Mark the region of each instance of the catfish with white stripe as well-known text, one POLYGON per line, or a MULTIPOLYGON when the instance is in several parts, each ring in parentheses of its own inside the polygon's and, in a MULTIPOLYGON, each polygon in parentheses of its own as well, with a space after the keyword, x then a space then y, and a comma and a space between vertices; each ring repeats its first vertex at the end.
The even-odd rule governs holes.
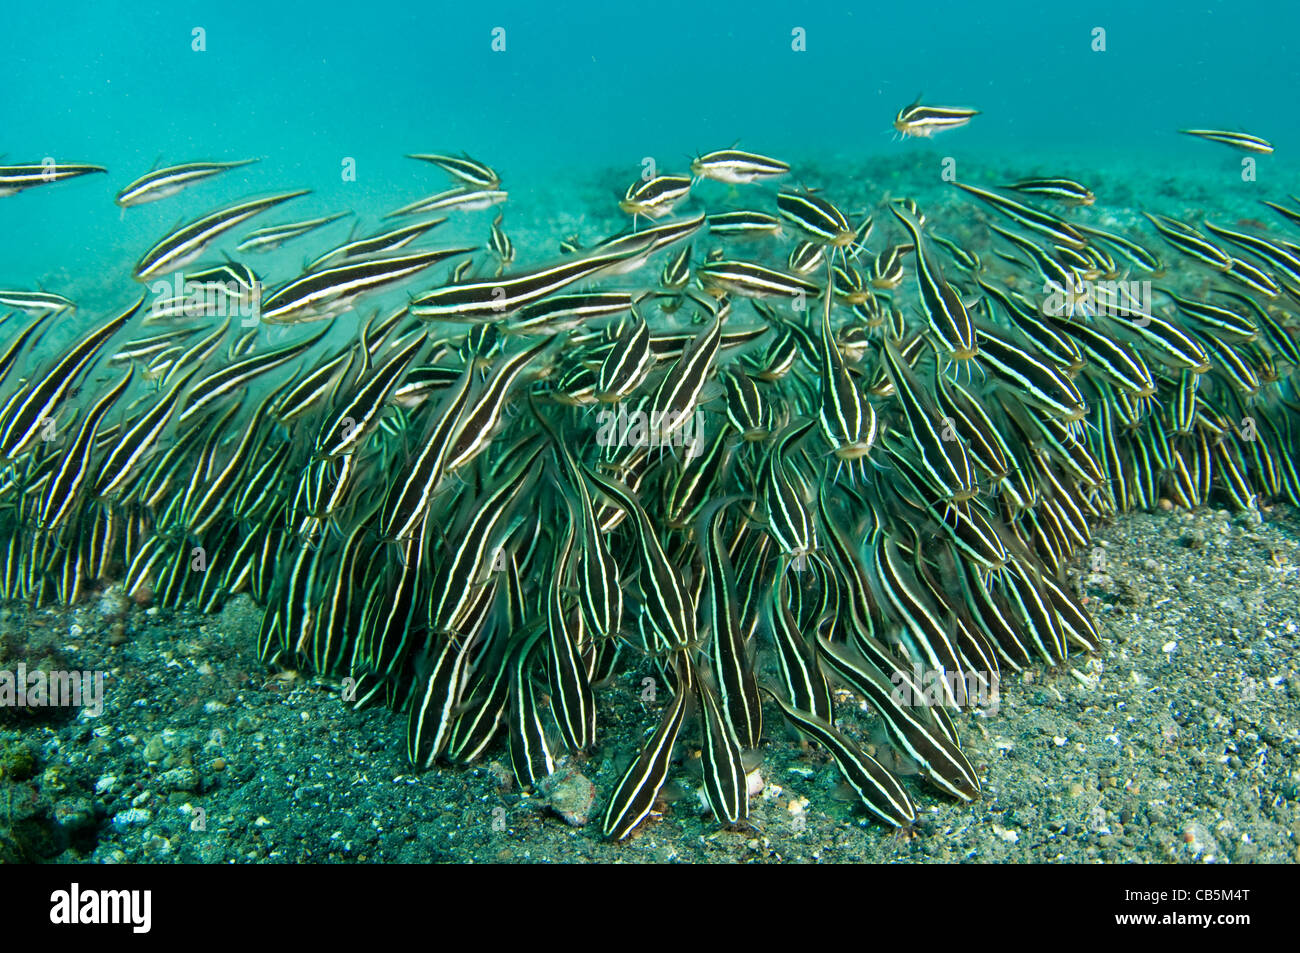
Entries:
POLYGON ((1224 273, 1226 277, 1269 298, 1275 298, 1281 294, 1282 289, 1271 275, 1249 262, 1238 258, 1233 258, 1229 270, 1224 273))
POLYGON ((413 316, 426 320, 442 319, 456 321, 499 320, 576 282, 588 279, 603 269, 621 260, 621 255, 599 254, 548 267, 522 272, 512 277, 443 286, 412 299, 410 312, 413 316))
POLYGON ((505 267, 512 263, 515 257, 515 250, 514 245, 501 226, 504 214, 498 213, 491 226, 489 245, 489 249, 498 259, 497 275, 501 273, 505 267))
POLYGON ((1069 335, 1062 333, 1047 322, 1043 304, 1032 302, 1022 295, 976 277, 976 283, 986 297, 999 305, 1012 325, 1031 344, 1068 376, 1072 377, 1085 367, 1085 361, 1078 345, 1069 335))
POLYGON ((496 189, 454 188, 416 201, 386 214, 383 218, 390 218, 450 210, 471 211, 478 211, 506 202, 509 193, 496 189))
POLYGON ((1122 235, 1077 223, 1075 227, 1078 232, 1090 238, 1095 238, 1119 251, 1121 255, 1138 267, 1151 272, 1163 271, 1163 264, 1157 256, 1143 246, 1122 235))
POLYGON ((776 694, 764 688, 781 709, 787 720, 801 732, 822 745, 829 751, 842 775, 853 788, 869 811, 877 818, 892 826, 908 827, 916 820, 915 808, 901 783, 883 766, 827 721, 809 713, 793 708, 776 694))
POLYGON ((733 826, 748 816, 748 795, 747 772, 743 762, 740 745, 729 721, 725 718, 717 695, 711 687, 706 671, 696 672, 694 680, 703 738, 701 749, 702 780, 706 798, 715 817, 721 823, 733 826))
POLYGON ((211 356, 219 349, 222 339, 228 335, 231 322, 229 318, 224 322, 214 327, 210 333, 187 347, 175 352, 175 358, 167 372, 162 376, 160 386, 165 388, 180 375, 188 371, 205 366, 211 356))
POLYGON ((811 489, 803 473, 785 460, 787 453, 815 425, 813 420, 793 423, 777 436, 761 466, 756 479, 761 512, 766 516, 765 528, 784 556, 793 559, 801 559, 815 553, 819 547, 816 525, 809 508, 811 489))
POLYGON ((260 160, 252 159, 224 162, 197 162, 181 164, 149 172, 118 192, 115 201, 122 209, 159 200, 177 194, 188 186, 228 170, 252 164, 260 160))
POLYGON ((82 336, 52 367, 28 381, 4 407, 0 417, 0 463, 12 461, 35 441, 48 421, 52 421, 81 372, 93 361, 104 344, 136 314, 145 300, 144 295, 132 307, 82 336))
POLYGON ((716 296, 728 292, 750 298, 759 298, 773 296, 814 298, 822 291, 819 286, 802 278, 749 262, 724 260, 705 264, 697 269, 697 277, 707 292, 716 296))
POLYGON ((677 681, 679 690, 673 694, 665 707, 660 724, 652 736, 642 747, 636 758, 621 778, 612 795, 603 822, 603 834, 614 841, 624 839, 642 822, 652 809, 668 773, 674 747, 682 726, 686 710, 686 690, 683 686, 684 678, 679 674, 677 681))
POLYGON ((555 772, 555 757, 551 750, 546 725, 543 719, 543 704, 535 687, 531 673, 533 653, 543 633, 541 625, 535 621, 525 628, 513 631, 509 651, 509 704, 508 708, 509 752, 513 773, 521 787, 528 787, 555 772))
POLYGON ((819 637, 817 641, 820 654, 834 676, 863 698, 881 715, 890 738, 917 763, 929 781, 941 790, 966 803, 979 799, 981 788, 977 773, 959 747, 938 728, 931 711, 922 704, 902 704, 898 698, 898 689, 871 662, 842 645, 837 645, 819 637))
POLYGON ((842 212, 830 202, 808 192, 797 192, 781 191, 777 198, 778 211, 782 217, 823 243, 839 249, 844 249, 856 240, 856 232, 842 212))
MULTIPOLYGON (((496 624, 489 633, 489 640, 473 663, 473 671, 464 693, 465 700, 451 727, 445 757, 454 764, 469 764, 479 759, 494 739, 507 715, 510 697, 509 633, 517 629, 512 620, 504 624, 496 624)), ((510 574, 503 589, 507 605, 513 600, 512 590, 518 589, 518 570, 511 555, 505 571, 510 574)))
POLYGON ((782 161, 736 149, 715 151, 698 157, 691 164, 692 174, 698 178, 710 179, 732 185, 747 184, 780 176, 790 172, 790 166, 782 161))
POLYGON ((629 397, 643 383, 657 361, 650 347, 650 332, 648 324, 640 314, 634 309, 632 323, 623 325, 613 346, 602 362, 598 372, 595 393, 596 398, 603 403, 616 403, 629 397))
POLYGON ((1071 225, 1058 217, 991 191, 953 181, 954 185, 984 202, 1024 227, 1046 236, 1054 242, 1075 249, 1083 249, 1087 243, 1085 238, 1071 225))
POLYGON ((1212 303, 1181 297, 1166 288, 1155 289, 1170 298, 1181 314, 1190 319, 1199 331, 1211 334, 1220 341, 1226 343, 1241 344, 1253 341, 1258 337, 1259 329, 1254 319, 1247 315, 1212 303))
POLYGON ((1088 369, 1103 374, 1116 386, 1135 398, 1144 399, 1152 397, 1156 391, 1156 384, 1151 372, 1139 351, 1113 336, 1099 331, 1093 324, 1049 318, 1049 322, 1059 331, 1069 335, 1078 342, 1088 361, 1088 369))
POLYGON ((324 423, 316 441, 316 458, 321 459, 332 458, 351 453, 371 431, 371 426, 414 357, 426 345, 427 335, 413 336, 381 366, 377 368, 366 382, 358 388, 350 401, 324 423))
POLYGON ((453 435, 468 401, 473 375, 473 370, 467 367, 433 413, 428 431, 421 442, 419 451, 407 465, 399 469, 397 479, 391 483, 383 509, 380 524, 384 539, 402 540, 423 535, 422 528, 436 490, 444 474, 453 435))
POLYGON ((1289 320, 1282 312, 1276 315, 1253 298, 1236 292, 1223 290, 1219 293, 1240 303, 1253 314, 1260 333, 1274 353, 1281 361, 1296 366, 1300 366, 1300 338, 1292 336, 1287 325, 1289 320))
POLYGON ((760 391, 753 378, 737 365, 723 375, 727 421, 734 427, 744 441, 750 443, 765 440, 772 429, 772 408, 760 391))
POLYGON ((0 197, 12 195, 29 188, 50 184, 90 174, 108 172, 103 166, 77 163, 52 163, 45 164, 0 165, 0 197))
POLYGON ((706 219, 710 235, 722 238, 732 238, 781 237, 782 233, 781 221, 776 217, 766 213, 755 211, 743 210, 709 214, 706 219))
POLYGON ((657 646, 646 646, 647 650, 659 649, 668 652, 695 647, 697 640, 695 607, 679 570, 669 560, 656 534, 655 529, 635 492, 621 482, 602 475, 585 466, 584 471, 597 489, 631 517, 641 564, 639 579, 644 617, 657 641, 657 646))
MULTIPOLYGON (((1260 200, 1263 204, 1276 212, 1294 225, 1300 225, 1300 209, 1290 208, 1277 203, 1265 200, 1260 200)), ((1291 200, 1299 203, 1300 201, 1296 196, 1292 195, 1291 200)))
POLYGON ((280 424, 287 424, 318 406, 327 395, 331 402, 349 373, 356 358, 354 349, 346 348, 328 360, 311 369, 288 387, 272 409, 272 415, 280 424))
POLYGON ((688 244, 676 252, 665 262, 661 274, 660 283, 663 288, 670 291, 679 291, 685 288, 690 279, 690 265, 693 245, 688 244))
POLYGON ((1170 217, 1143 212, 1143 214, 1170 245, 1187 255, 1219 271, 1227 271, 1231 266, 1231 257, 1195 228, 1170 217))
POLYGON ((1026 633, 1030 635, 1034 646, 1045 663, 1052 666, 1066 658, 1068 650, 1060 623, 1042 584, 1045 575, 1040 564, 1031 555, 1023 559, 1017 558, 1008 563, 1008 572, 1003 574, 1001 588, 1014 608, 1018 609, 1018 620, 1026 633))
MULTIPOLYGON (((653 334, 650 341, 651 349, 657 360, 677 359, 699 334, 687 328, 687 330, 653 334)), ((743 347, 763 337, 768 331, 767 327, 760 326, 722 332, 719 344, 720 350, 743 347)), ((730 311, 729 303, 724 302, 723 307, 711 313, 725 324, 730 311)))
POLYGON ((411 763, 426 769, 430 768, 446 748, 469 673, 469 667, 473 650, 482 630, 477 630, 464 636, 451 636, 435 640, 423 648, 415 661, 414 690, 408 704, 407 756, 411 763))
POLYGON ((785 693, 794 707, 828 721, 834 719, 830 688, 823 673, 813 644, 801 629, 799 622, 790 609, 791 597, 787 579, 792 568, 788 567, 777 568, 777 578, 771 587, 766 614, 766 623, 771 638, 777 649, 777 659, 785 693))
POLYGON ((1039 359, 991 328, 977 327, 977 335, 981 349, 981 363, 986 365, 1000 378, 1015 389, 1021 399, 1054 415, 1059 419, 1071 423, 1083 420, 1087 416, 1088 406, 1083 395, 1072 381, 1054 366, 1039 359))
POLYGON ((694 449, 670 469, 665 479, 665 501, 662 513, 663 522, 671 529, 684 529, 689 525, 727 479, 733 455, 734 438, 726 428, 719 428, 705 450, 701 448, 705 438, 702 433, 695 435, 694 449))
POLYGON ((930 329, 947 357, 954 361, 963 362, 978 356, 979 352, 973 324, 960 297, 945 280, 936 260, 931 257, 918 220, 909 212, 891 203, 891 210, 911 234, 916 248, 918 286, 922 308, 926 314, 930 329))
POLYGON ((914 251, 915 246, 911 244, 892 245, 883 251, 873 260, 871 268, 871 286, 880 289, 892 289, 901 283, 905 276, 905 270, 902 259, 905 254, 914 251))
MULTIPOLYGON (((6 379, 16 364, 20 355, 27 344, 50 316, 50 311, 40 315, 30 322, 9 341, 0 353, 0 388, 4 385, 6 379)), ((3 419, 3 410, 0 408, 0 419, 3 419)), ((37 337, 38 343, 41 338, 37 337)))
POLYGON ((310 337, 276 350, 254 355, 223 367, 209 374, 194 384, 188 395, 185 408, 178 419, 178 423, 183 424, 195 418, 209 405, 235 395, 242 396, 246 387, 261 374, 283 364, 307 351, 322 339, 333 326, 328 325, 320 331, 310 337))
POLYGON ((56 314, 66 311, 73 312, 77 309, 75 303, 61 295, 43 291, 31 292, 19 290, 0 290, 0 307, 16 309, 30 314, 42 316, 56 314))
POLYGON ((721 334, 721 321, 715 316, 670 369, 649 403, 649 421, 652 445, 665 446, 674 434, 691 424, 701 392, 712 370, 713 362, 718 352, 721 334))
POLYGON ((427 636, 427 617, 420 604, 428 567, 424 561, 426 533, 417 533, 401 542, 401 551, 391 565, 395 572, 376 575, 366 595, 362 624, 355 641, 351 665, 354 671, 386 677, 392 674, 403 664, 412 645, 427 636))
MULTIPOLYGON (((200 537, 214 526, 216 522, 226 516, 233 500, 251 475, 246 471, 248 463, 256 460, 269 436, 269 431, 264 428, 246 427, 236 438, 235 444, 223 466, 208 468, 202 485, 197 486, 193 497, 187 497, 182 506, 182 521, 190 535, 200 537)), ((253 419, 262 419, 284 388, 268 392, 253 412, 253 419)))
POLYGON ((275 290, 262 301, 260 316, 263 321, 274 324, 287 324, 328 319, 346 311, 357 296, 387 284, 408 278, 441 261, 474 250, 470 248, 450 248, 345 262, 302 275, 275 290))
POLYGON ((851 474, 855 463, 869 454, 875 442, 878 428, 877 414, 871 403, 866 400, 853 376, 849 373, 830 325, 831 293, 828 286, 824 303, 821 342, 818 353, 820 390, 819 419, 822 431, 838 461, 849 464, 851 474))
POLYGON ((1147 346, 1144 352, 1166 367, 1191 370, 1195 374, 1206 373, 1210 368, 1209 358, 1203 346, 1190 335, 1176 325, 1153 314, 1120 314, 1112 315, 1115 327, 1128 336, 1140 338, 1147 346))
POLYGON ((1185 129, 1178 132, 1232 147, 1242 151, 1261 154, 1271 154, 1274 150, 1273 145, 1263 138, 1245 133, 1207 129, 1185 129))
POLYGON ((264 252, 278 248, 287 242, 338 220, 353 213, 349 212, 341 212, 304 221, 272 226, 257 229, 247 235, 237 246, 237 252, 264 252))
POLYGON ((656 219, 663 217, 672 211, 674 206, 688 196, 692 185, 692 179, 682 176, 660 175, 647 180, 639 179, 630 186, 618 206, 626 213, 634 216, 644 216, 656 219))
POLYGON ((447 218, 441 217, 398 227, 364 238, 352 240, 325 253, 313 261, 305 268, 305 272, 312 272, 333 259, 356 259, 398 250, 408 245, 432 229, 446 222, 447 218))
POLYGON ((454 177, 475 188, 491 190, 496 189, 500 184, 500 176, 488 166, 465 155, 459 157, 437 154, 412 154, 407 157, 435 164, 454 177))
POLYGON ((806 275, 812 273, 820 268, 826 256, 825 247, 809 240, 800 240, 791 251, 788 260, 788 264, 790 271, 798 275, 806 275))
POLYGON ((551 438, 553 452, 562 463, 568 479, 562 489, 569 507, 581 525, 581 540, 578 564, 578 593, 593 640, 614 639, 619 634, 624 606, 621 572, 616 556, 611 549, 608 537, 602 532, 584 476, 558 429, 530 397, 530 408, 538 422, 551 438))
MULTIPOLYGON (((1206 221, 1205 226, 1211 233, 1247 250, 1284 274, 1293 282, 1300 283, 1300 246, 1284 241, 1270 241, 1257 236, 1229 229, 1206 221)), ((1230 259, 1227 267, 1231 267, 1230 259)))
POLYGON ((450 439, 444 465, 444 472, 449 474, 464 466, 484 449, 495 433, 512 387, 521 375, 535 359, 552 345, 554 338, 547 338, 502 359, 494 365, 492 375, 466 407, 450 439))
POLYGON ((874 298, 870 288, 856 268, 849 266, 833 266, 832 271, 832 285, 838 300, 850 306, 864 305, 873 302, 874 298))
POLYGON ((632 293, 620 291, 606 291, 552 296, 520 309, 503 328, 507 333, 516 335, 547 334, 583 327, 596 319, 613 316, 632 309, 637 300, 632 293))
POLYGON ((931 395, 925 390, 892 341, 885 341, 882 351, 884 364, 903 412, 911 438, 911 445, 919 455, 919 467, 931 489, 940 494, 944 499, 959 503, 972 498, 976 491, 976 481, 971 458, 964 441, 951 431, 951 422, 943 416, 931 395))
POLYGON ((1205 348, 1211 360, 1211 376, 1218 380, 1230 381, 1234 390, 1249 397, 1257 395, 1262 387, 1262 382, 1255 370, 1245 358, 1242 347, 1228 345, 1213 334, 1201 333, 1198 337, 1205 348))
POLYGON ((87 412, 72 442, 62 453, 59 467, 47 484, 37 511, 36 526, 47 531, 61 528, 72 516, 90 477, 95 439, 100 424, 109 410, 130 384, 134 371, 129 368, 125 375, 105 392, 87 412))
POLYGON ((1042 280, 1044 291, 1065 300, 1043 305, 1042 311, 1051 314, 1064 314, 1071 317, 1089 314, 1085 309, 1091 303, 1077 270, 1062 262, 1060 256, 1046 251, 1034 241, 990 223, 990 229, 1025 253, 1042 280))
POLYGON ((1070 205, 1081 206, 1093 205, 1096 196, 1090 189, 1076 181, 1066 178, 1028 178, 1009 184, 1005 188, 1031 195, 1054 199, 1070 205))
POLYGON ((575 752, 582 752, 596 742, 596 707, 589 672, 583 658, 584 640, 584 616, 579 607, 568 598, 569 573, 573 552, 575 529, 571 518, 553 560, 549 585, 546 590, 546 616, 550 650, 547 654, 547 668, 556 720, 567 745, 575 752))
POLYGON ((645 228, 613 237, 598 244, 586 257, 615 256, 615 260, 601 270, 603 274, 624 274, 643 266, 651 254, 695 234, 706 223, 706 216, 703 211, 694 216, 645 228))
POLYGON ((449 555, 440 562, 429 588, 428 618, 430 631, 436 635, 451 633, 466 634, 464 625, 474 605, 476 595, 489 578, 493 557, 507 534, 503 529, 526 489, 530 488, 535 477, 535 463, 543 447, 534 441, 506 473, 448 527, 449 555))
POLYGON ((762 710, 754 668, 753 650, 743 629, 735 573, 720 533, 725 507, 736 498, 730 497, 710 503, 699 519, 697 537, 705 571, 705 585, 701 595, 704 625, 713 634, 708 643, 708 652, 724 716, 741 747, 751 749, 760 745, 762 734, 762 710))
POLYGON ((171 389, 159 399, 154 400, 142 414, 134 419, 109 447, 108 455, 99 463, 99 472, 96 478, 94 494, 96 498, 112 498, 125 489, 127 482, 139 472, 140 465, 157 449, 157 439, 168 424, 181 400, 181 395, 199 369, 197 368, 173 384, 171 389))
POLYGON ((310 193, 305 189, 280 194, 266 198, 247 201, 221 209, 180 227, 159 241, 142 256, 134 269, 134 277, 141 282, 178 270, 198 258, 209 245, 223 234, 249 219, 282 203, 310 193))
POLYGON ((899 111, 893 123, 895 129, 904 136, 928 138, 936 133, 963 126, 969 123, 971 119, 979 114, 979 110, 957 107, 929 106, 921 104, 919 100, 899 111))
POLYGON ((883 533, 874 543, 874 568, 877 584, 903 624, 900 634, 912 660, 926 664, 935 673, 942 673, 945 677, 938 679, 944 706, 962 708, 962 701, 957 698, 948 676, 955 675, 964 680, 964 666, 952 632, 921 585, 896 542, 883 533))

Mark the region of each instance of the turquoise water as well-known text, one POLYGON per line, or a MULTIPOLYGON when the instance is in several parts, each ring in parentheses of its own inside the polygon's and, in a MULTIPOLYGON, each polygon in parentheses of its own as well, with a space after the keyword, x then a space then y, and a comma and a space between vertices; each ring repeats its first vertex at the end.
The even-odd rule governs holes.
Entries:
MULTIPOLYGON (((1250 130, 1275 142, 1279 152, 1261 163, 1262 178, 1300 143, 1296 4, 1208 5, 1098 3, 1053 10, 1038 3, 807 4, 427 4, 324 2, 306 6, 235 0, 224 3, 15 5, 0 41, 0 151, 10 163, 46 158, 106 164, 109 174, 0 199, 0 286, 58 289, 107 308, 129 297, 131 286, 109 290, 105 272, 127 272, 142 251, 173 226, 219 205, 271 189, 311 187, 316 194, 255 225, 351 208, 369 217, 445 187, 443 175, 402 157, 407 151, 465 151, 492 163, 516 197, 535 184, 579 183, 598 169, 625 166, 633 179, 648 155, 664 170, 684 170, 691 154, 733 144, 789 159, 914 154, 928 144, 895 140, 890 124, 896 111, 922 93, 927 101, 982 109, 972 125, 934 140, 934 148, 959 158, 1060 156, 1098 164, 1148 161, 1183 169, 1209 163, 1230 173, 1238 159, 1227 150, 1176 135, 1181 126, 1250 130), (121 216, 112 194, 157 164, 257 156, 263 163, 121 216), (342 181, 343 160, 355 159, 356 182, 342 181), (1095 27, 1105 29, 1105 52, 1093 51, 1095 27), (504 29, 504 51, 491 49, 497 27, 504 29), (804 51, 793 50, 795 29, 803 29, 804 51), (202 29, 205 51, 195 51, 194 29, 202 29)), ((1296 191, 1293 177, 1270 192, 1296 191)))

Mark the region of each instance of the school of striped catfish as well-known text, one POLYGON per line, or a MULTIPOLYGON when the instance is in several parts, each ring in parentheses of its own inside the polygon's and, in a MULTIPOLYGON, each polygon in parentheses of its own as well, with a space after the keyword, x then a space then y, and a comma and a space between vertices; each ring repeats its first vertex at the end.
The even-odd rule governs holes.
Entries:
MULTIPOLYGON (((405 718, 408 759, 421 769, 505 757, 523 789, 595 749, 602 730, 601 702, 622 673, 654 673, 662 708, 606 803, 603 833, 622 840, 656 811, 673 766, 697 750, 703 795, 720 825, 744 824, 757 753, 783 724, 826 749, 872 819, 901 828, 914 821, 916 782, 963 803, 980 797, 979 773, 964 754, 952 715, 996 696, 999 674, 1098 650, 1100 632, 1064 572, 1102 520, 1136 508, 1300 504, 1300 199, 1266 201, 1276 220, 1250 226, 1143 211, 1147 225, 1124 232, 1093 225, 1100 197, 1068 177, 953 185, 962 220, 947 226, 905 197, 849 214, 779 160, 734 148, 698 156, 681 175, 645 171, 618 202, 629 227, 601 240, 555 235, 554 254, 521 261, 498 209, 481 247, 437 245, 438 215, 471 215, 507 203, 497 172, 469 156, 415 154, 451 187, 393 212, 374 233, 314 252, 309 266, 264 288, 250 256, 312 235, 336 214, 229 234, 307 191, 248 198, 186 223, 140 252, 131 307, 82 322, 72 301, 48 290, 0 290, 0 599, 65 606, 112 585, 143 603, 213 612, 242 592, 264 609, 258 648, 265 663, 312 674, 356 706, 383 703, 405 718), (878 714, 888 758, 836 721, 833 689, 850 691, 878 714), (401 286, 408 303, 363 314, 364 296, 401 286), (67 345, 46 346, 55 326, 78 327, 67 345)), ((116 194, 123 211, 244 167, 240 161, 187 163, 150 172, 116 194)), ((48 164, 0 166, 0 196, 106 171, 98 165, 48 164)), ((976 111, 912 104, 894 122, 901 135, 923 137, 970 122, 976 111)), ((1188 134, 1258 154, 1272 145, 1243 134, 1191 129, 1188 134)))

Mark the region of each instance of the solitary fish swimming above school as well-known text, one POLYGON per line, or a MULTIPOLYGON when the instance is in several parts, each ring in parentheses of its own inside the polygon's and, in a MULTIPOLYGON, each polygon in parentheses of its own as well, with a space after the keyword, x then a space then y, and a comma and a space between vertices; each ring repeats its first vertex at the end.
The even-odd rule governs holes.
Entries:
POLYGON ((1262 154, 1271 154, 1274 150, 1274 146, 1263 138, 1246 133, 1207 129, 1184 129, 1181 133, 1226 145, 1247 152, 1262 154))
POLYGON ((929 137, 937 133, 966 125, 980 111, 967 108, 923 105, 918 101, 899 111, 894 121, 894 128, 905 137, 929 137))

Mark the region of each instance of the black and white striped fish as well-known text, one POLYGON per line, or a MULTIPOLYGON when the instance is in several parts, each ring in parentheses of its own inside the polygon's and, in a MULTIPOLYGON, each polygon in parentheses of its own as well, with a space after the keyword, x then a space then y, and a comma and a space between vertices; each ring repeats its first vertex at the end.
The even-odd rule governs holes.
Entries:
POLYGON ((1274 150, 1273 145, 1263 138, 1245 133, 1207 129, 1187 129, 1178 131, 1183 134, 1189 135, 1229 146, 1242 151, 1261 154, 1271 154, 1274 150))
POLYGON ((306 273, 269 293, 261 302, 260 319, 270 324, 288 324, 329 319, 345 311, 359 295, 414 275, 438 262, 473 250, 465 248, 452 248, 378 257, 346 262, 306 273))
POLYGON ((735 185, 744 184, 777 177, 790 171, 789 165, 776 159, 735 149, 729 149, 712 152, 698 157, 692 162, 691 169, 693 176, 735 185))
POLYGON ((79 177, 90 174, 108 172, 104 167, 95 165, 74 163, 51 163, 12 165, 0 165, 0 197, 14 194, 27 189, 79 177))
POLYGON ((135 267, 134 276, 138 281, 148 281, 156 276, 170 273, 197 259, 208 246, 223 234, 247 220, 284 202, 308 194, 310 190, 297 190, 261 199, 251 200, 221 209, 183 226, 163 238, 144 254, 135 267))
POLYGON ((979 114, 979 110, 957 107, 929 106, 921 104, 919 100, 899 111, 893 123, 895 129, 904 136, 928 138, 936 133, 966 125, 971 119, 979 114))
POLYGON ((260 161, 255 159, 224 162, 196 162, 182 164, 152 171, 136 180, 118 192, 115 200, 118 205, 125 208, 160 200, 178 193, 188 186, 231 169, 242 167, 260 161))

